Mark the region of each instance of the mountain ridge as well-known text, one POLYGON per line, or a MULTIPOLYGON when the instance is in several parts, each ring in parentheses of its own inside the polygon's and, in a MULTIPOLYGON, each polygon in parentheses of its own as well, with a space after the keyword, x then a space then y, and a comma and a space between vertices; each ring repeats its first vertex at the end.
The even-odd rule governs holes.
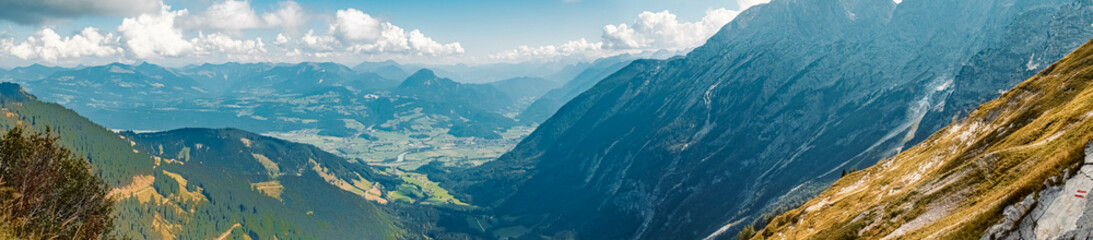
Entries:
MULTIPOLYGON (((837 179, 840 169, 864 168, 917 142, 919 135, 935 131, 972 106, 946 102, 955 90, 975 78, 977 87, 1005 89, 1015 75, 1030 76, 1036 72, 1014 66, 967 66, 968 59, 984 59, 992 49, 1013 49, 1014 54, 999 55, 1007 62, 1030 59, 1023 53, 1039 52, 1043 59, 1060 58, 1093 36, 1085 24, 1093 20, 1080 13, 1091 6, 1085 1, 980 0, 955 2, 935 0, 905 1, 899 5, 883 0, 833 1, 775 1, 746 10, 706 43, 686 56, 663 61, 636 61, 572 100, 509 153, 481 167, 454 173, 447 186, 467 193, 473 203, 492 207, 497 214, 514 220, 508 224, 529 228, 528 234, 585 238, 632 238, 705 237, 727 226, 731 233, 760 216, 777 208, 799 204, 837 179), (948 14, 965 10, 984 13, 980 15, 948 14), (959 73, 971 68, 989 71, 959 73), (926 14, 932 9, 945 9, 935 14, 926 14)), ((999 93, 972 92, 961 99, 988 99, 999 93)))
POLYGON ((1084 206, 1083 191, 1092 186, 1083 175, 1093 156, 1093 121, 1089 121, 1093 108, 1088 99, 1091 94, 1088 70, 1093 66, 1093 46, 1093 41, 992 101, 983 104, 963 119, 930 136, 926 141, 876 166, 850 174, 801 207, 787 212, 777 217, 752 239, 822 239, 852 236, 871 238, 922 238, 1049 239, 1085 236, 1092 231, 1089 222, 1078 222, 1088 208, 1069 208, 1065 205, 1084 206))

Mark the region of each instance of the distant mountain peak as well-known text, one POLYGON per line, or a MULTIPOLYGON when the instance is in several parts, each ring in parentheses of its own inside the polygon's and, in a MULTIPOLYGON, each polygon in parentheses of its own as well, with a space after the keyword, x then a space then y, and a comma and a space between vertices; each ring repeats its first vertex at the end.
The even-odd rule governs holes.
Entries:
POLYGON ((454 81, 445 78, 441 78, 436 75, 434 71, 427 69, 422 69, 409 76, 401 85, 400 83, 399 88, 409 88, 421 86, 438 85, 442 85, 446 86, 456 84, 454 81))
POLYGON ((429 69, 424 68, 420 70, 419 70, 410 76, 410 78, 436 78, 435 72, 429 69))
POLYGON ((47 68, 49 67, 38 63, 34 63, 24 68, 47 68))

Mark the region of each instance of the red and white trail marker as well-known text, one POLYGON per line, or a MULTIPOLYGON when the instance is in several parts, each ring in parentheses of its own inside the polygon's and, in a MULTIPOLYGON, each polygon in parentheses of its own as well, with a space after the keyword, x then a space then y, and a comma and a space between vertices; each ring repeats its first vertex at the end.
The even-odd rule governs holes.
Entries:
POLYGON ((1087 191, 1083 190, 1077 190, 1077 194, 1075 194, 1075 197, 1080 198, 1085 198, 1085 196, 1087 193, 1087 191))

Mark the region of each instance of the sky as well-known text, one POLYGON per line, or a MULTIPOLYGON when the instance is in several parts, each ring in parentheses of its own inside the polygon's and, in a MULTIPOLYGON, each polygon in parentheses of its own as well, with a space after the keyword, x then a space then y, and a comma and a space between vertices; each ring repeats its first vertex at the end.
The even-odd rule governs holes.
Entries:
POLYGON ((189 1, 165 0, 0 0, 0 67, 8 68, 36 63, 65 66, 148 62, 171 66, 206 63, 332 61, 351 65, 364 61, 395 60, 404 63, 437 64, 477 64, 531 62, 586 61, 619 54, 661 50, 683 50, 699 46, 742 10, 770 0, 486 0, 464 1, 440 0, 338 0, 326 1, 286 0, 203 0, 189 1))

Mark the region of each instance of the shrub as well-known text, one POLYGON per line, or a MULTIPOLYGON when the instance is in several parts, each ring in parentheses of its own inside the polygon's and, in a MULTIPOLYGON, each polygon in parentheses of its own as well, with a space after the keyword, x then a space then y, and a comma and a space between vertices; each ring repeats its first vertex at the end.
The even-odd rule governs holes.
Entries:
POLYGON ((57 143, 57 138, 52 136, 48 127, 45 134, 29 132, 20 127, 9 130, 0 141, 0 221, 5 231, 18 238, 33 239, 101 239, 113 229, 113 201, 106 198, 108 188, 104 182, 93 173, 88 162, 57 143))

